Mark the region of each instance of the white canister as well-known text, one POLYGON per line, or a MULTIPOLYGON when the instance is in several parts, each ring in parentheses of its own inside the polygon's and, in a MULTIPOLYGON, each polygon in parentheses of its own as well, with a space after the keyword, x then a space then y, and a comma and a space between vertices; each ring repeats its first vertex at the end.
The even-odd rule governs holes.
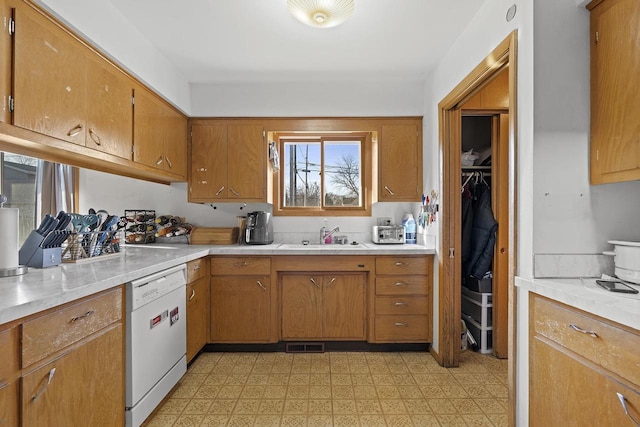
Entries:
POLYGON ((15 208, 6 208, 2 207, 0 210, 0 269, 12 269, 19 266, 18 250, 19 209, 15 208))

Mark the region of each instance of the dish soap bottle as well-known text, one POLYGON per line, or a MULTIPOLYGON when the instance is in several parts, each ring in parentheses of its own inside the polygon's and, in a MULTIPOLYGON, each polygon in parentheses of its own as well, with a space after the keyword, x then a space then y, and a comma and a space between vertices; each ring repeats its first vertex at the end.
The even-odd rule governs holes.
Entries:
POLYGON ((320 244, 330 244, 332 240, 330 234, 329 236, 330 230, 327 225, 327 220, 325 217, 324 221, 324 225, 321 227, 320 232, 320 244))
POLYGON ((405 230, 405 244, 416 244, 417 242, 416 237, 417 239, 416 230, 416 223, 414 218, 411 213, 405 213, 402 222, 402 224, 405 230))

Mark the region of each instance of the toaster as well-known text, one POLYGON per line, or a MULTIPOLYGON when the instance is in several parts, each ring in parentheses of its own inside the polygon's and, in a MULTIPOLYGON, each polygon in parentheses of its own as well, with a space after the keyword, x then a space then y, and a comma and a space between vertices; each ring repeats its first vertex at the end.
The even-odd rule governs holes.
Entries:
POLYGON ((373 226, 372 238, 374 244, 405 244, 405 231, 403 225, 388 225, 386 226, 373 226))

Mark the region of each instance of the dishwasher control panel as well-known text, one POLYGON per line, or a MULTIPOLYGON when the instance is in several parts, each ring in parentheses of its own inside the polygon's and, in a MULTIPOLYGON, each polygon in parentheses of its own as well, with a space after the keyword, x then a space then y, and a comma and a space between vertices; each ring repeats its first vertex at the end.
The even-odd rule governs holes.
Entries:
POLYGON ((126 292, 127 294, 127 306, 129 310, 134 310, 182 286, 186 286, 186 265, 182 264, 159 272, 133 281, 127 284, 126 292))

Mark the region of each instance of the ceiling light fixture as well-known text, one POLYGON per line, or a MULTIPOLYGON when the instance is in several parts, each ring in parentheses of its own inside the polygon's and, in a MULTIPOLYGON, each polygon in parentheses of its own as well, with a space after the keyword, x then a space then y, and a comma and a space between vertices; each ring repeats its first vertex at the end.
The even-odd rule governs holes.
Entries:
POLYGON ((342 23, 351 16, 355 8, 354 0, 287 0, 288 8, 291 14, 297 19, 307 25, 318 28, 327 28, 334 27, 342 23))

